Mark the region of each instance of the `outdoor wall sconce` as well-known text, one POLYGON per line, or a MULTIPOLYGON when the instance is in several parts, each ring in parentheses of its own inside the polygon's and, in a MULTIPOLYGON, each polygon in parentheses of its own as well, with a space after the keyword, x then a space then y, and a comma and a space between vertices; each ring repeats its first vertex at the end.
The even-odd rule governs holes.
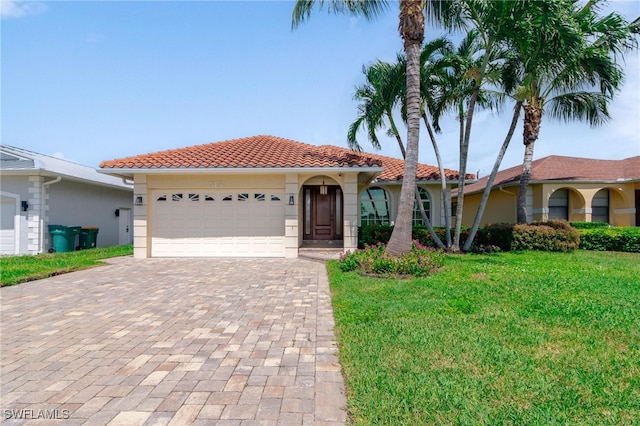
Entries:
POLYGON ((290 205, 294 205, 295 203, 294 196, 293 194, 289 194, 288 204, 290 205))
POLYGON ((140 206, 144 205, 143 198, 143 196, 141 195, 136 195, 134 203, 136 206, 140 206))
POLYGON ((121 210, 117 209, 115 211, 115 216, 118 217, 120 216, 120 211, 121 210))
POLYGON ((326 184, 325 186, 324 175, 322 179, 322 184, 320 187, 320 194, 323 195, 327 195, 328 191, 328 188, 326 184))
POLYGON ((29 206, 27 201, 21 201, 21 207, 23 212, 25 212, 27 211, 29 206))

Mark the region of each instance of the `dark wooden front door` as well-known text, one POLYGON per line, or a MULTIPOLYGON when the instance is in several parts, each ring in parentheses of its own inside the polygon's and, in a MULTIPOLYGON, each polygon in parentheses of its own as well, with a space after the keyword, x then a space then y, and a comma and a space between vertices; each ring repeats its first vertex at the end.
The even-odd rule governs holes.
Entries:
POLYGON ((309 186, 304 188, 304 213, 303 217, 304 225, 304 239, 311 240, 335 240, 342 239, 342 195, 339 187, 333 186, 328 186, 327 190, 327 194, 321 194, 319 186, 309 186))

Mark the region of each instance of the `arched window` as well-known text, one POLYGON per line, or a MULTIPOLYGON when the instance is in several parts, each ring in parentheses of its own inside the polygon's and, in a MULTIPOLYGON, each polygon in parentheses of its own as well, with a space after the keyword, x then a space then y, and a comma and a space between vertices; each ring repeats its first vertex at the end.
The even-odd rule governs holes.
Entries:
POLYGON ((600 189, 595 195, 592 201, 592 222, 604 222, 609 223, 609 199, 610 195, 608 189, 600 189))
POLYGON ((549 219, 561 219, 568 220, 568 211, 569 207, 568 198, 568 189, 558 189, 550 196, 549 201, 549 219))
MULTIPOLYGON (((424 208, 424 210, 428 218, 431 220, 430 203, 430 197, 428 192, 423 188, 419 187, 420 199, 424 208)), ((414 200, 413 225, 424 225, 422 218, 421 212, 418 203, 414 200)))
POLYGON ((383 188, 377 187, 372 187, 363 191, 361 195, 360 205, 361 215, 361 225, 372 225, 376 224, 383 225, 388 225, 390 216, 390 206, 388 194, 383 188))

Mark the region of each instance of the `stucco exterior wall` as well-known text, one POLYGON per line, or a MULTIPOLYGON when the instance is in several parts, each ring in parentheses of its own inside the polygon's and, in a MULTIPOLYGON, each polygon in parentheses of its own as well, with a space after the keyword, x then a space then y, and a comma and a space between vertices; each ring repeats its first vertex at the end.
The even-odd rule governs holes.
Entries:
MULTIPOLYGON (((636 226, 636 199, 635 191, 640 189, 640 184, 635 182, 625 183, 579 183, 559 182, 555 183, 538 183, 529 185, 530 198, 533 204, 527 206, 533 213, 531 217, 533 221, 546 221, 549 217, 549 199, 554 192, 560 189, 568 189, 568 211, 569 221, 580 221, 588 222, 592 221, 593 208, 592 207, 594 198, 598 192, 604 189, 609 190, 609 223, 613 226, 636 226)), ((481 226, 493 223, 517 223, 517 185, 502 190, 496 189, 492 190, 482 221, 481 226)), ((481 198, 481 193, 465 195, 464 203, 463 226, 471 226, 481 198)))
MULTIPOLYGON (((517 218, 517 213, 516 209, 517 201, 517 188, 509 188, 503 191, 495 190, 491 192, 481 221, 479 226, 484 226, 497 223, 515 223, 517 218)), ((471 227, 475 219, 475 216, 480 204, 482 193, 467 195, 464 198, 462 225, 466 227, 471 227)))
MULTIPOLYGON (((114 189, 107 187, 66 180, 63 178, 60 182, 53 184, 46 189, 46 193, 48 208, 48 224, 53 224, 69 226, 90 226, 100 228, 97 237, 97 247, 119 245, 119 221, 115 214, 115 210, 121 208, 131 208, 133 203, 131 191, 114 189)), ((47 227, 44 232, 48 234, 47 227)))

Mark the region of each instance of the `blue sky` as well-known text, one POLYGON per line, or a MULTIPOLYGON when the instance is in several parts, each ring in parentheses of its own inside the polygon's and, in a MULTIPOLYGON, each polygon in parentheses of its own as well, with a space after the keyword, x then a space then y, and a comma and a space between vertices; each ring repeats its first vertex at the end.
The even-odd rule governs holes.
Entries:
MULTIPOLYGON (((372 22, 355 17, 328 14, 325 10, 316 10, 308 22, 291 31, 292 1, 201 1, 195 2, 127 1, 47 2, 2 0, 1 41, 1 143, 53 155, 95 167, 103 160, 259 134, 269 134, 308 143, 346 146, 346 132, 357 113, 357 104, 353 99, 354 88, 363 82, 362 66, 376 59, 392 61, 403 46, 397 32, 397 7, 392 3, 389 12, 372 22)), ((626 84, 611 107, 612 122, 595 130, 584 124, 565 124, 545 120, 535 152, 536 159, 551 154, 616 159, 640 155, 640 61, 637 51, 626 55, 626 84)), ((472 137, 468 171, 488 175, 507 128, 511 105, 506 106, 501 116, 488 112, 477 113, 472 137)), ((438 139, 446 167, 458 169, 457 123, 448 119, 438 139)), ((503 162, 502 169, 522 163, 521 121, 503 162)), ((640 1, 610 1, 610 9, 617 10, 630 20, 640 15, 640 1)), ((432 149, 422 128, 420 162, 436 164, 432 149)), ((396 142, 382 135, 384 155, 400 157, 396 142)), ((427 29, 427 40, 442 35, 442 30, 427 29)), ((366 150, 372 149, 363 134, 359 141, 366 150)))

